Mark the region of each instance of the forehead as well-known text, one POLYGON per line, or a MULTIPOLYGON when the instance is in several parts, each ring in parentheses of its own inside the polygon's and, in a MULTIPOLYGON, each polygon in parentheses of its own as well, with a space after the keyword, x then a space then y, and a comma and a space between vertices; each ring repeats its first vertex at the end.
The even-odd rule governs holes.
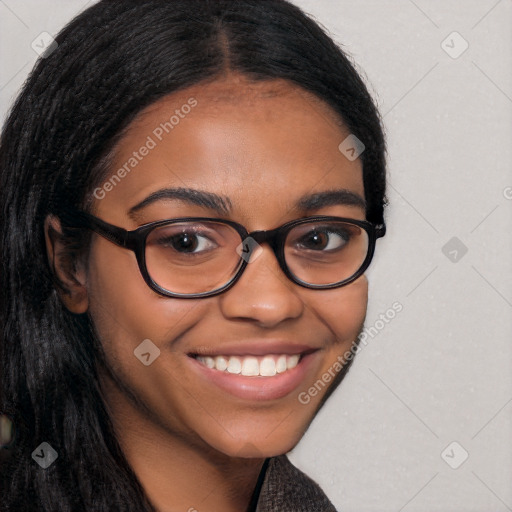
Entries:
POLYGON ((120 207, 139 201, 159 188, 173 186, 197 188, 214 192, 231 197, 236 204, 243 204, 246 208, 259 209, 263 199, 267 205, 279 202, 283 205, 293 196, 299 196, 309 191, 337 188, 348 188, 364 196, 360 160, 350 161, 339 151, 338 146, 349 134, 334 111, 314 95, 284 80, 252 82, 241 76, 230 76, 213 82, 199 84, 171 94, 159 100, 141 112, 125 133, 115 151, 111 173, 123 167, 128 171, 98 206, 102 208, 114 201, 120 207))

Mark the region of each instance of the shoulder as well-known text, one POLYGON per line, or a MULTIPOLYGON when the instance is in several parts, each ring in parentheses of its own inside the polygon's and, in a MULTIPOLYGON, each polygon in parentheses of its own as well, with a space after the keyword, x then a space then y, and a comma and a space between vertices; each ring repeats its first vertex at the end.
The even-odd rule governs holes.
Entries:
POLYGON ((261 489, 256 512, 336 512, 336 510, 317 483, 293 465, 285 455, 270 458, 266 474, 261 489))

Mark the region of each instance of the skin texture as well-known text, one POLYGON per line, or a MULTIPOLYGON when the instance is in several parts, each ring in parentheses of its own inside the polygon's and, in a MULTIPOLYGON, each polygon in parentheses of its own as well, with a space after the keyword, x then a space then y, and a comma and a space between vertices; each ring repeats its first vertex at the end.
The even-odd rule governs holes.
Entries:
MULTIPOLYGON (((90 313, 105 352, 107 370, 101 370, 102 389, 122 447, 152 502, 160 510, 245 511, 265 457, 286 453, 296 445, 311 422, 327 387, 305 406, 296 396, 317 381, 352 344, 363 324, 366 312, 368 285, 365 275, 343 288, 311 291, 287 280, 268 244, 232 288, 217 296, 199 299, 164 298, 153 292, 142 279, 133 252, 119 247, 94 233, 86 264, 79 265, 72 281, 63 264, 56 263, 56 270, 71 290, 61 298, 73 313, 90 313), (282 399, 250 402, 230 395, 213 384, 205 386, 190 369, 188 353, 198 348, 217 347, 249 339, 268 340, 277 338, 309 344, 319 349, 302 385, 282 399), (160 357, 147 368, 132 353, 144 339, 150 339, 161 351, 160 357)), ((163 199, 142 209, 135 220, 127 216, 128 209, 162 187, 191 187, 230 197, 232 213, 223 217, 242 223, 249 231, 274 228, 299 217, 314 215, 333 215, 365 220, 363 207, 336 205, 305 213, 293 207, 303 194, 345 188, 364 198, 361 161, 348 161, 337 148, 350 132, 343 128, 332 111, 319 100, 286 81, 274 80, 255 84, 236 74, 174 93, 150 106, 134 121, 116 149, 111 172, 118 170, 145 142, 148 136, 193 96, 198 104, 160 142, 101 200, 93 198, 93 213, 107 222, 130 230, 151 221, 184 216, 219 216, 216 212, 176 200, 163 199)), ((47 233, 49 261, 60 261, 61 242, 47 233)), ((48 219, 46 224, 59 228, 57 219, 48 219)))

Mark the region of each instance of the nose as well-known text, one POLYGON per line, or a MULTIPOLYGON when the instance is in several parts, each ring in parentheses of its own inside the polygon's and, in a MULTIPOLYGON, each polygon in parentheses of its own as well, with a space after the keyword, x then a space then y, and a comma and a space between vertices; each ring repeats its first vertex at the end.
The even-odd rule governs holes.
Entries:
POLYGON ((247 319, 255 321, 265 327, 273 327, 286 320, 297 318, 302 314, 305 307, 300 295, 299 286, 288 279, 280 267, 274 252, 268 243, 262 243, 259 255, 248 263, 243 273, 235 284, 229 289, 219 296, 221 310, 225 317, 231 319, 247 319))

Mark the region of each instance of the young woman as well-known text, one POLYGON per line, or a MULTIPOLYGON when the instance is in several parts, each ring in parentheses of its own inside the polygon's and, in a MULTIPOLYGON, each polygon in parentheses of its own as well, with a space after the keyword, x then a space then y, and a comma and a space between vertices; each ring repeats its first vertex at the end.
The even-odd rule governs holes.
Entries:
POLYGON ((59 35, 32 72, 8 117, 1 139, 1 383, 0 412, 13 423, 14 439, 1 457, 1 511, 200 511, 335 511, 320 487, 286 459, 349 367, 366 312, 368 284, 364 273, 372 258, 377 238, 385 234, 385 143, 378 114, 368 92, 351 63, 322 29, 298 8, 284 0, 102 0, 77 17, 59 35))

